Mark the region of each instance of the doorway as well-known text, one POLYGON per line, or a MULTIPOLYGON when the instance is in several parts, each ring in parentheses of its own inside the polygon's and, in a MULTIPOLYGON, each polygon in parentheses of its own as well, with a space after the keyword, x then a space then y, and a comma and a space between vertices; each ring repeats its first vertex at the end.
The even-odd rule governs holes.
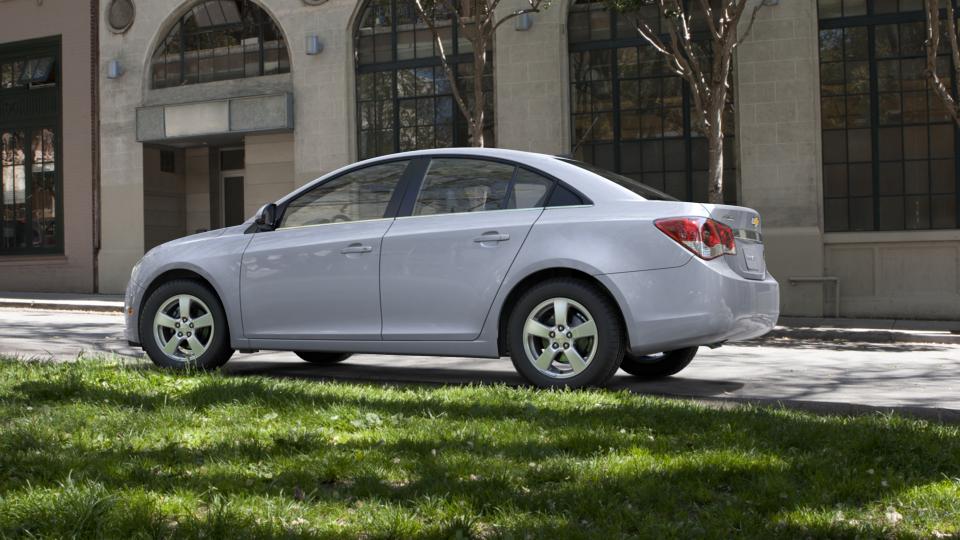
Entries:
POLYGON ((241 224, 246 220, 244 205, 244 165, 245 157, 243 148, 222 148, 220 152, 220 170, 222 199, 221 204, 224 226, 227 227, 241 224))

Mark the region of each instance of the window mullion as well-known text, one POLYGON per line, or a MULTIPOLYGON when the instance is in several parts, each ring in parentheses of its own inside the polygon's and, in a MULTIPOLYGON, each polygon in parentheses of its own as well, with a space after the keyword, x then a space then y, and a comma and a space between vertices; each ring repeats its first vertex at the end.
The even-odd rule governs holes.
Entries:
POLYGON ((867 30, 870 106, 870 120, 872 179, 872 188, 873 230, 880 230, 880 197, 879 193, 880 177, 879 146, 879 95, 875 46, 875 26, 869 25, 867 30))

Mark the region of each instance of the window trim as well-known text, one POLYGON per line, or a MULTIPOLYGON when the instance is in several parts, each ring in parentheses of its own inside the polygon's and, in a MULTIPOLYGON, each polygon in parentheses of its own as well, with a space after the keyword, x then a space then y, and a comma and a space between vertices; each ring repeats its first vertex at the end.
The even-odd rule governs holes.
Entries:
MULTIPOLYGON (((849 156, 841 163, 829 163, 847 167, 847 195, 842 197, 827 197, 824 182, 824 169, 828 164, 820 156, 821 190, 820 198, 822 227, 825 235, 868 235, 897 233, 918 234, 933 231, 960 231, 960 129, 955 122, 931 122, 930 117, 924 124, 907 124, 903 122, 888 126, 903 129, 909 127, 923 127, 928 130, 934 126, 952 126, 954 134, 953 154, 954 176, 955 224, 952 228, 934 227, 932 206, 928 209, 928 228, 907 228, 905 221, 902 229, 881 229, 881 198, 886 197, 899 197, 903 205, 908 195, 905 191, 899 195, 887 196, 880 194, 880 168, 885 163, 907 163, 907 159, 903 157, 898 161, 882 162, 879 150, 880 131, 886 127, 880 124, 879 100, 882 93, 878 86, 878 59, 876 55, 876 29, 882 26, 915 23, 927 24, 923 10, 875 14, 875 3, 866 1, 867 14, 824 18, 819 17, 820 6, 817 0, 817 64, 818 74, 824 64, 820 50, 820 33, 825 30, 844 30, 850 28, 864 28, 867 33, 868 94, 870 101, 870 125, 865 128, 842 128, 824 129, 823 124, 823 107, 819 110, 821 146, 825 134, 829 131, 841 131, 846 135, 852 129, 868 129, 870 134, 871 160, 871 212, 873 228, 869 229, 851 229, 851 200, 867 196, 851 196, 849 189, 849 156), (842 200, 846 202, 847 212, 847 229, 827 229, 827 201, 842 200)), ((960 95, 960 81, 952 80, 951 89, 955 97, 960 95)), ((929 203, 938 194, 928 191, 925 195, 929 203)), ((818 104, 824 96, 821 81, 818 90, 818 104)), ((928 164, 933 161, 929 154, 923 161, 928 164)), ((843 59, 840 63, 846 69, 847 60, 843 59)), ((946 17, 945 9, 941 9, 941 16, 946 17)), ((946 57, 952 63, 952 59, 948 53, 946 57)), ((925 52, 922 60, 926 66, 925 52)), ((956 7, 960 2, 952 0, 956 7)))
MULTIPOLYGON (((55 113, 17 121, 6 122, 0 121, 0 129, 22 129, 28 134, 27 139, 28 145, 32 140, 32 132, 39 129, 52 128, 55 132, 54 149, 56 153, 54 163, 56 170, 55 186, 57 195, 55 205, 57 220, 56 245, 44 247, 34 247, 0 248, 0 260, 9 257, 36 257, 65 256, 64 174, 63 161, 63 142, 62 39, 60 35, 51 37, 25 40, 0 45, 0 61, 22 59, 27 57, 51 54, 54 58, 56 73, 56 83, 32 88, 24 88, 7 90, 13 94, 28 94, 32 92, 56 92, 56 102, 57 108, 55 113)), ((32 152, 26 152, 27 158, 24 165, 29 169, 32 164, 32 152)), ((31 230, 33 221, 32 209, 28 209, 27 215, 31 230)), ((28 172, 26 183, 32 187, 32 174, 28 172)))

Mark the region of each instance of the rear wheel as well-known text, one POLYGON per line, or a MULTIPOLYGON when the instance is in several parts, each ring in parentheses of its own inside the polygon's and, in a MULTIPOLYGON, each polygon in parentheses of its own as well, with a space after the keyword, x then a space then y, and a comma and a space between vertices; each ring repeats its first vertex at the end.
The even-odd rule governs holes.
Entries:
POLYGON ((626 355, 620 367, 625 372, 638 377, 651 379, 667 377, 676 374, 688 366, 698 351, 698 346, 681 349, 652 355, 626 355))
POLYGON ((315 364, 335 364, 346 360, 353 355, 350 353, 333 353, 309 351, 300 351, 295 353, 297 356, 306 361, 315 364))
POLYGON ((226 316, 217 296, 198 282, 186 280, 174 280, 161 285, 147 298, 140 319, 140 338, 146 353, 156 365, 166 368, 183 369, 192 368, 206 370, 216 369, 226 363, 234 352, 230 347, 226 316))
POLYGON ((520 298, 510 316, 508 327, 511 358, 518 372, 534 385, 541 387, 563 387, 574 388, 603 385, 613 376, 620 364, 624 353, 623 329, 617 306, 601 291, 591 284, 576 279, 554 279, 535 285, 520 298))

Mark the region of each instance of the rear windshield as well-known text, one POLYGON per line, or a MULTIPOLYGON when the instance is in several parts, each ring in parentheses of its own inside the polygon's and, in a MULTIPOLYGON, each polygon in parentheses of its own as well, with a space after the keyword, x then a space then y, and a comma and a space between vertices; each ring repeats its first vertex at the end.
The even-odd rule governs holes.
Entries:
POLYGON ((561 161, 574 165, 604 178, 648 200, 678 201, 679 200, 665 193, 644 184, 636 180, 595 166, 584 162, 566 158, 557 158, 561 161))

